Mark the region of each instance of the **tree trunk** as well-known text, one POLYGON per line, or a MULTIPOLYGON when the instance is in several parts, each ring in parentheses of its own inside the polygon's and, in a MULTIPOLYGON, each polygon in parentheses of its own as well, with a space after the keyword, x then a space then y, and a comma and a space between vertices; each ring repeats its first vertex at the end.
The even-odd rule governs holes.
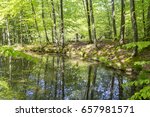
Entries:
POLYGON ((109 33, 108 38, 111 39, 112 37, 112 30, 111 26, 112 28, 111 19, 110 9, 107 3, 105 3, 107 10, 108 23, 108 28, 109 26, 108 30, 109 28, 109 33))
POLYGON ((2 40, 3 45, 5 45, 6 37, 6 29, 4 27, 2 30, 2 38, 3 42, 2 40))
POLYGON ((92 36, 94 43, 95 47, 97 47, 97 43, 96 34, 95 21, 94 17, 93 4, 92 0, 90 0, 90 13, 92 26, 92 36))
POLYGON ((3 45, 3 36, 2 33, 3 35, 2 29, 1 27, 0 30, 0 35, 1 45, 3 45))
POLYGON ((22 32, 23 34, 22 29, 23 31, 22 26, 22 20, 23 14, 21 9, 20 14, 20 25, 19 36, 20 34, 19 39, 21 41, 18 41, 22 44, 20 45, 23 45, 23 36, 22 32))
POLYGON ((55 8, 53 0, 51 0, 52 9, 53 21, 53 28, 55 29, 52 29, 54 33, 53 32, 54 36, 54 38, 53 41, 52 39, 53 43, 55 42, 58 43, 57 34, 57 30, 56 19, 55 8))
POLYGON ((39 29, 37 20, 36 15, 36 14, 32 0, 29 2, 31 2, 32 12, 33 16, 34 14, 34 19, 35 25, 38 35, 38 36, 40 40, 40 45, 41 43, 41 35, 39 29))
POLYGON ((125 28, 125 1, 123 0, 121 0, 121 21, 120 34, 120 44, 124 44, 126 42, 124 42, 125 28))
POLYGON ((93 43, 91 31, 91 22, 90 17, 89 4, 88 0, 85 0, 86 4, 87 16, 88 30, 89 35, 89 39, 90 43, 93 43))
MULTIPOLYGON (((138 42, 138 32, 136 19, 135 8, 135 1, 134 0, 130 0, 130 6, 131 18, 133 33, 134 37, 133 35, 133 42, 138 42)), ((138 47, 136 47, 138 46, 134 47, 133 54, 133 56, 137 56, 138 52, 138 47)))
POLYGON ((51 33, 52 37, 51 35, 52 39, 52 43, 56 42, 53 40, 55 40, 54 37, 54 28, 55 27, 51 26, 51 33))
POLYGON ((6 32, 8 44, 10 47, 11 43, 10 37, 9 26, 9 22, 7 17, 6 22, 6 32))
POLYGON ((44 7, 45 9, 44 2, 43 0, 42 1, 42 20, 45 34, 46 42, 49 43, 49 40, 46 27, 45 18, 45 14, 44 7))
POLYGON ((142 13, 143 26, 144 37, 145 39, 146 33, 145 20, 145 16, 144 3, 146 1, 142 0, 142 10, 143 8, 142 13))
POLYGON ((150 40, 150 3, 149 3, 147 16, 147 24, 146 22, 147 27, 146 31, 147 33, 146 34, 147 40, 150 40))
POLYGON ((112 4, 112 19, 113 27, 114 39, 115 41, 117 38, 117 33, 116 26, 115 13, 115 7, 114 0, 111 0, 112 4))
POLYGON ((61 41, 62 49, 63 49, 65 45, 64 44, 64 21, 63 8, 63 0, 60 0, 60 9, 61 23, 61 41))

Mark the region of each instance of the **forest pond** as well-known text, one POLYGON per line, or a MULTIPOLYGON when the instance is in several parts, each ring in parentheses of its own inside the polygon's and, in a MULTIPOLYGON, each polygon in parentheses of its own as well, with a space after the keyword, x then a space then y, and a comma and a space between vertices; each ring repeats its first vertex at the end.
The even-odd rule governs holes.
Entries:
POLYGON ((55 56, 50 55, 46 56, 41 56, 37 62, 30 61, 22 58, 17 59, 12 57, 0 57, 0 99, 6 99, 41 100, 79 100, 77 99, 86 100, 101 100, 128 99, 132 95, 134 91, 134 87, 131 87, 123 85, 130 81, 131 78, 129 78, 121 72, 107 67, 101 64, 92 62, 88 62, 75 59, 69 59, 65 57, 61 56, 55 56))

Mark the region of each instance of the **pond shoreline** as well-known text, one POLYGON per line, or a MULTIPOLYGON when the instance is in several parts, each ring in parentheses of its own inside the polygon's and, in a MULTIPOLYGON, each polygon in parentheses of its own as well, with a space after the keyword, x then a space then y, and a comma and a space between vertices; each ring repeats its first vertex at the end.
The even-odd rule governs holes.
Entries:
MULTIPOLYGON (((64 49, 60 49, 62 48, 60 46, 58 50, 58 48, 56 45, 52 44, 43 45, 41 46, 37 44, 35 45, 22 45, 24 46, 18 45, 13 45, 11 48, 11 52, 13 47, 15 49, 13 50, 19 51, 32 56, 34 57, 38 57, 38 55, 52 54, 63 55, 67 56, 68 58, 79 59, 92 62, 93 61, 104 64, 109 67, 123 71, 130 75, 131 74, 138 71, 137 70, 135 64, 136 61, 140 62, 138 63, 145 61, 149 61, 150 54, 149 53, 149 48, 146 49, 140 53, 139 54, 137 57, 133 57, 132 54, 132 49, 130 50, 126 50, 128 49, 121 47, 123 46, 118 45, 118 42, 116 42, 108 40, 103 40, 99 42, 98 41, 97 48, 93 45, 95 44, 90 44, 87 42, 70 42, 65 45, 64 49)), ((145 64, 147 65, 140 66, 140 70, 145 70, 149 71, 150 67, 150 64, 145 64)), ((9 49, 9 46, 3 46, 7 48, 8 47, 9 49)))
POLYGON ((43 54, 58 54, 65 55, 70 58, 80 59, 88 61, 94 61, 102 63, 109 67, 116 69, 122 70, 129 73, 126 74, 131 74, 133 71, 133 67, 132 60, 133 60, 131 51, 128 51, 123 48, 120 47, 120 45, 117 45, 117 42, 115 42, 108 40, 110 41, 102 41, 98 43, 98 48, 95 48, 94 44, 90 44, 87 42, 72 42, 67 44, 63 50, 61 49, 58 50, 56 46, 51 44, 44 46, 37 46, 39 45, 33 46, 34 45, 28 46, 30 45, 23 47, 23 50, 27 53, 43 54))

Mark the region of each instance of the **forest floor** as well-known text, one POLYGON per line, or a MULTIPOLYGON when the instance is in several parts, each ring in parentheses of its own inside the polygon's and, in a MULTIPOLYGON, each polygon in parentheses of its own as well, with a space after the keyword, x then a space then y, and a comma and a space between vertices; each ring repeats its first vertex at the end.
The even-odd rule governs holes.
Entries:
MULTIPOLYGON (((149 48, 146 49, 139 53, 140 54, 136 57, 132 57, 132 50, 128 50, 122 47, 116 42, 108 40, 103 40, 97 43, 98 48, 95 48, 94 44, 90 44, 87 42, 68 42, 65 47, 64 50, 65 55, 66 55, 71 58, 81 59, 85 60, 96 61, 106 64, 107 66, 126 71, 127 74, 129 74, 134 71, 135 62, 141 63, 144 61, 149 61, 150 57, 150 55, 149 48)), ((27 45, 19 49, 23 49, 24 51, 33 55, 33 53, 40 54, 45 54, 58 53, 58 50, 56 46, 51 44, 44 46, 41 47, 37 45, 27 45)), ((142 69, 150 71, 150 64, 147 64, 142 66, 142 69)))

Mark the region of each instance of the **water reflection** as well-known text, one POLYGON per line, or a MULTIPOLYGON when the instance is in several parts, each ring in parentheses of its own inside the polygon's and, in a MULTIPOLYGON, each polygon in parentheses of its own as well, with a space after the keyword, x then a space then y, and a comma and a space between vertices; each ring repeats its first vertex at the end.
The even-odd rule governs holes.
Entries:
POLYGON ((41 57, 38 63, 34 63, 21 58, 19 59, 15 59, 11 57, 0 57, 0 81, 4 83, 0 85, 0 99, 15 99, 42 100, 40 99, 47 100, 71 100, 69 99, 75 100, 80 99, 93 100, 104 99, 108 100, 117 99, 127 99, 131 94, 133 90, 133 87, 128 87, 124 89, 122 86, 123 83, 128 82, 127 78, 120 73, 111 69, 109 69, 104 66, 97 64, 85 63, 82 61, 78 61, 66 59, 64 56, 48 56, 44 57, 41 57), (5 91, 3 90, 4 86, 7 86, 5 91))

